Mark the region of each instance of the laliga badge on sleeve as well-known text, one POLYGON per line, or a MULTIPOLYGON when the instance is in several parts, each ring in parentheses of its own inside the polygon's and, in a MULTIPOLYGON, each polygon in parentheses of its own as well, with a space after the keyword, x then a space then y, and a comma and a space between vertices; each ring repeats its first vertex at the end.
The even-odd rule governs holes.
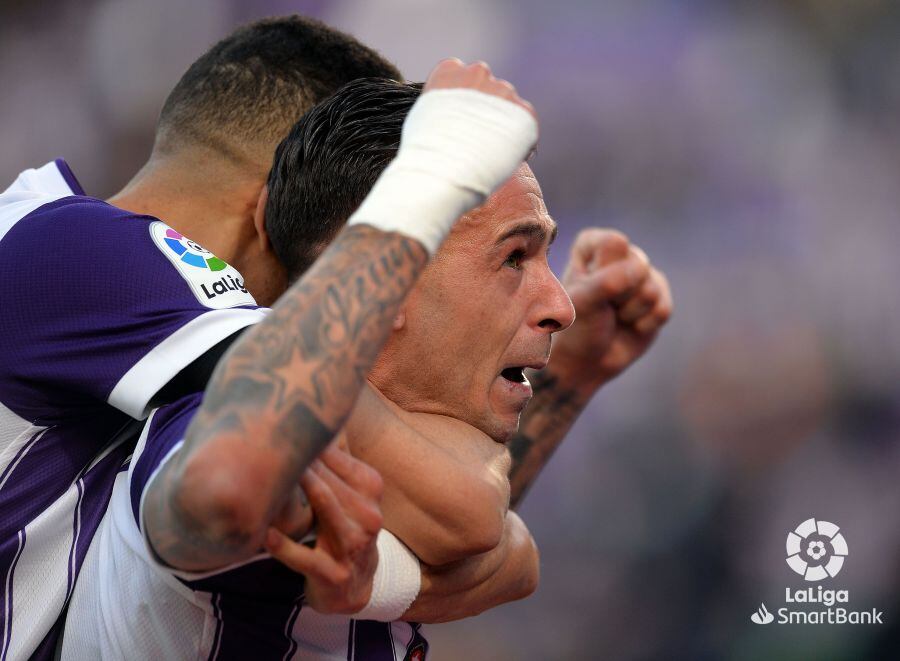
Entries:
POLYGON ((154 242, 160 250, 169 260, 188 284, 200 303, 209 308, 222 309, 246 305, 256 305, 255 301, 244 285, 243 278, 237 270, 201 246, 160 221, 155 221, 150 226, 150 233, 154 242))

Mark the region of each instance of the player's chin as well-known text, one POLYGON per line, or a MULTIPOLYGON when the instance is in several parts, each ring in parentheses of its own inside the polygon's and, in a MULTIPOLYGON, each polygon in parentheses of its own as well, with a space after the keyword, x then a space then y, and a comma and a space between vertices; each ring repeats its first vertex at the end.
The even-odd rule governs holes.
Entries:
POLYGON ((495 441, 502 444, 508 444, 518 433, 521 411, 511 411, 501 414, 494 413, 489 424, 489 430, 483 430, 495 441))

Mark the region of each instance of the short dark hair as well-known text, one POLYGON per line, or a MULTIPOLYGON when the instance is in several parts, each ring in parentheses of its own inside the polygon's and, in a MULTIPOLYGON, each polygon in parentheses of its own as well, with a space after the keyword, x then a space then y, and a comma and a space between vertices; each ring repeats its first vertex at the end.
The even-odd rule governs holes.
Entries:
POLYGON ((364 79, 349 83, 301 118, 277 148, 273 165, 268 178, 268 199, 265 209, 266 230, 275 252, 285 267, 291 281, 297 279, 312 263, 365 198, 378 177, 395 155, 399 146, 403 122, 422 89, 422 84, 407 84, 385 79, 364 79))
POLYGON ((400 72, 387 60, 352 37, 311 18, 295 15, 257 21, 240 28, 217 43, 191 65, 167 98, 159 118, 155 149, 171 152, 184 143, 196 143, 241 157, 248 150, 271 150, 300 116, 346 83, 359 78, 378 77, 402 80, 400 72))

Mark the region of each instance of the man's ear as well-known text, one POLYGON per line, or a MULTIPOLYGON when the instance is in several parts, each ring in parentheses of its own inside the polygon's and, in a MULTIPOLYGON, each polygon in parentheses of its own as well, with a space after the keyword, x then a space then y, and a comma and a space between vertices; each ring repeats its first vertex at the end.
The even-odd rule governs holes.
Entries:
POLYGON ((265 222, 265 209, 268 199, 268 185, 264 184, 259 195, 253 218, 254 228, 259 241, 259 246, 263 252, 271 250, 271 246, 266 229, 265 222))

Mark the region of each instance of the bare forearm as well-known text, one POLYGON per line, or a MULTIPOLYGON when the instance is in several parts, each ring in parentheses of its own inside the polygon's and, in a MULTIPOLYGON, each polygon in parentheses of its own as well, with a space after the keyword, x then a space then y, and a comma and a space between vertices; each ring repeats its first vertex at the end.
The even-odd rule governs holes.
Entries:
POLYGON ((508 445, 512 459, 510 474, 511 495, 509 507, 514 508, 518 506, 530 486, 549 460, 591 398, 594 389, 576 390, 565 385, 565 378, 552 372, 552 364, 540 372, 532 372, 527 375, 533 387, 533 398, 522 415, 518 432, 508 445))
MULTIPOLYGON (((490 485, 471 480, 465 492, 475 505, 467 505, 464 510, 442 503, 434 503, 412 500, 387 482, 382 505, 386 526, 393 532, 425 563, 433 565, 444 565, 492 550, 500 543, 506 510, 506 503, 495 496, 490 485)), ((454 497, 450 501, 457 502, 464 499, 454 497)))
POLYGON ((244 336, 220 363, 206 392, 204 402, 191 423, 180 455, 168 463, 150 489, 145 516, 151 541, 162 558, 174 566, 188 569, 218 566, 247 556, 259 548, 266 526, 281 509, 303 470, 332 439, 350 412, 365 377, 388 336, 393 316, 428 259, 421 244, 405 236, 357 224, 346 229, 312 268, 281 300, 268 317, 244 336), (227 491, 238 496, 223 502, 207 495, 227 491))
POLYGON ((500 544, 494 550, 448 565, 435 568, 422 566, 422 587, 416 600, 403 616, 402 620, 428 623, 446 622, 473 616, 501 604, 527 597, 536 589, 539 578, 539 560, 537 548, 528 530, 516 514, 509 511, 500 544))
POLYGON ((351 453, 377 470, 385 481, 382 508, 385 526, 404 542, 422 562, 431 565, 442 565, 488 551, 497 546, 503 533, 509 498, 509 454, 507 449, 480 431, 461 421, 445 416, 405 411, 386 398, 371 384, 362 391, 351 416, 344 428, 351 453))

